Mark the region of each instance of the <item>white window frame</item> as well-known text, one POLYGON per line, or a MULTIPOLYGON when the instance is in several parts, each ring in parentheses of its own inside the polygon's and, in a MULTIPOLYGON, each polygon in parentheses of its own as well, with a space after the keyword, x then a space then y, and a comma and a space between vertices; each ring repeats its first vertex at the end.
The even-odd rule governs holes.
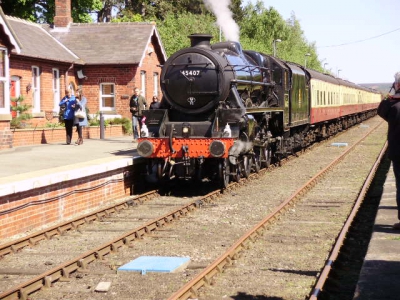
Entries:
POLYGON ((35 113, 39 113, 40 111, 40 68, 37 66, 32 66, 32 112, 35 113))
POLYGON ((0 76, 0 80, 3 84, 4 92, 3 90, 4 100, 4 106, 0 108, 0 114, 10 114, 10 92, 9 83, 10 85, 9 78, 9 64, 8 53, 7 48, 1 47, 0 46, 0 51, 3 52, 4 58, 4 76, 0 76))
POLYGON ((158 98, 159 94, 159 87, 158 89, 159 76, 158 72, 154 72, 153 75, 153 82, 154 88, 153 97, 155 94, 158 98))
POLYGON ((107 82, 103 82, 105 83, 100 83, 100 87, 99 92, 100 93, 99 98, 100 99, 99 103, 99 107, 100 111, 115 111, 116 97, 115 88, 115 83, 107 82), (103 106, 103 97, 112 97, 113 99, 113 107, 107 107, 103 106), (105 85, 109 85, 113 86, 113 93, 109 94, 103 94, 103 88, 101 88, 105 85))
POLYGON ((52 71, 52 80, 53 98, 54 106, 53 111, 55 112, 59 112, 59 103, 61 99, 60 86, 60 74, 59 69, 55 68, 53 68, 52 71))
POLYGON ((143 71, 143 69, 140 73, 141 85, 142 96, 146 99, 146 71, 143 71))

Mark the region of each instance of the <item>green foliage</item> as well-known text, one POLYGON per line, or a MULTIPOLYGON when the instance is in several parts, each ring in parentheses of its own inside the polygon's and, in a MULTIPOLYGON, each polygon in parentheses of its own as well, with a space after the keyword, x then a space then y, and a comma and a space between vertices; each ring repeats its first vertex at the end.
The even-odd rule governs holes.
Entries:
POLYGON ((37 11, 41 9, 41 8, 35 6, 35 5, 37 1, 33 0, 1 0, 1 5, 3 12, 7 15, 18 17, 22 19, 23 19, 35 22, 37 21, 37 11))
POLYGON ((65 124, 63 123, 57 123, 47 122, 44 126, 44 128, 52 128, 65 127, 65 124))
MULTIPOLYGON (((17 17, 39 23, 46 23, 50 24, 54 22, 55 8, 55 0, 1 0, 1 6, 5 14, 8 15, 17 17)), ((98 13, 102 11, 103 5, 116 0, 108 0, 104 1, 100 0, 72 0, 71 3, 72 7, 71 12, 73 20, 78 23, 87 23, 92 21, 91 13, 98 13)))
MULTIPOLYGON (((241 1, 237 0, 232 2, 231 9, 235 12, 234 19, 238 20, 240 31, 240 39, 243 49, 255 50, 267 54, 273 54, 273 41, 277 39, 281 39, 281 43, 276 43, 277 56, 282 59, 304 65, 307 58, 307 67, 322 71, 321 64, 318 59, 315 43, 308 43, 301 28, 300 23, 293 14, 290 19, 285 21, 276 9, 272 7, 266 8, 261 0, 254 4, 250 3, 241 9, 241 1), (305 56, 308 52, 311 56, 305 56)), ((190 41, 187 36, 193 33, 208 33, 213 35, 213 43, 219 41, 219 29, 216 23, 216 18, 209 13, 199 15, 192 12, 181 12, 173 14, 169 14, 162 20, 157 22, 157 27, 159 31, 168 56, 181 49, 190 46, 190 41)))
POLYGON ((118 22, 143 22, 143 18, 140 14, 136 14, 130 11, 126 10, 124 10, 115 18, 113 18, 111 22, 117 23, 118 22))
MULTIPOLYGON (((100 124, 100 120, 99 113, 98 111, 95 115, 90 118, 89 119, 89 115, 87 113, 88 118, 88 122, 89 126, 99 126, 100 124)), ((88 113, 88 110, 87 111, 88 113)))
MULTIPOLYGON (((164 47, 168 56, 182 48, 190 46, 190 42, 187 36, 194 33, 207 33, 213 35, 213 43, 219 41, 219 29, 216 23, 216 18, 201 0, 149 0, 137 1, 115 0, 71 0, 73 21, 83 23, 92 21, 91 15, 96 15, 97 21, 132 22, 155 21, 159 30, 164 47), (112 11, 117 11, 116 17, 111 19, 112 11)), ((280 38, 281 42, 276 43, 277 56, 282 59, 304 65, 307 58, 307 67, 323 72, 322 63, 318 58, 315 42, 310 43, 306 39, 300 25, 294 14, 288 20, 284 20, 277 10, 272 7, 265 7, 264 2, 259 0, 254 5, 250 2, 243 6, 243 0, 232 0, 230 6, 234 19, 240 27, 240 41, 244 49, 254 50, 269 54, 273 54, 273 41, 280 38), (311 56, 306 56, 307 52, 311 56)), ((55 0, 1 0, 1 5, 5 14, 41 23, 53 23, 55 8, 55 0)))
POLYGON ((123 129, 125 134, 129 134, 132 133, 132 123, 130 119, 124 117, 122 118, 116 118, 107 120, 105 121, 109 124, 107 125, 122 125, 123 129))
POLYGON ((15 104, 10 106, 10 110, 13 111, 17 112, 17 116, 13 118, 12 119, 10 123, 12 127, 17 128, 24 128, 25 126, 25 122, 23 122, 29 120, 33 117, 32 116, 31 114, 26 112, 27 111, 31 108, 31 105, 28 105, 24 103, 23 104, 24 98, 22 95, 17 98, 11 98, 11 102, 14 102, 15 104))
POLYGON ((322 71, 322 69, 318 60, 317 51, 314 43, 308 43, 305 37, 299 21, 296 18, 294 14, 292 14, 291 18, 287 21, 287 25, 290 29, 289 34, 286 41, 283 40, 281 50, 283 59, 287 60, 303 65, 305 64, 306 54, 311 54, 307 58, 307 67, 322 71))
POLYGON ((181 49, 190 46, 190 42, 188 35, 195 33, 208 33, 214 36, 214 40, 211 42, 216 42, 219 37, 219 29, 216 25, 216 21, 215 17, 209 14, 199 15, 194 15, 191 13, 183 13, 176 15, 168 15, 165 20, 159 24, 157 24, 158 29, 162 38, 162 41, 168 56, 181 49))
POLYGON ((250 49, 266 53, 272 53, 272 43, 274 39, 286 40, 289 35, 289 28, 278 12, 273 8, 266 9, 261 1, 258 1, 255 6, 251 3, 244 8, 244 18, 240 24, 241 34, 241 40, 243 44, 242 37, 247 42, 252 42, 258 47, 262 47, 262 49, 256 48, 252 45, 249 47, 245 44, 242 46, 246 49, 250 49))
MULTIPOLYGON (((132 123, 130 119, 124 117, 122 118, 116 118, 104 120, 104 127, 106 127, 112 125, 122 125, 125 134, 131 134, 132 132, 132 123)), ((89 126, 100 126, 100 121, 99 112, 97 112, 94 117, 92 117, 89 121, 89 126)))
POLYGON ((243 9, 244 13, 244 17, 240 23, 241 33, 241 43, 244 49, 249 49, 254 50, 268 54, 273 54, 273 41, 278 39, 282 42, 276 42, 276 53, 278 58, 304 65, 307 58, 307 67, 322 71, 321 64, 318 59, 315 43, 309 43, 306 39, 300 25, 294 14, 289 19, 285 21, 276 9, 272 7, 266 8, 263 2, 259 1, 254 5, 250 3, 243 9), (305 56, 308 52, 311 56, 305 56))
POLYGON ((185 12, 188 12, 199 16, 208 13, 208 11, 205 6, 202 0, 156 0, 158 1, 150 0, 145 0, 141 1, 129 1, 125 8, 125 12, 129 10, 136 13, 140 13, 144 20, 148 21, 152 21, 157 20, 162 21, 171 15, 175 16, 185 12))

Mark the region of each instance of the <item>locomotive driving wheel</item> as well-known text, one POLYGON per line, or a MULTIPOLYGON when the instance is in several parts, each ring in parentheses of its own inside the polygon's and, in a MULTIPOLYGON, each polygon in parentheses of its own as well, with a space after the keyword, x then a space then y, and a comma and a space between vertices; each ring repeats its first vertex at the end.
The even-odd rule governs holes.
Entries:
POLYGON ((256 150, 258 151, 255 151, 253 156, 252 157, 252 166, 255 173, 257 173, 259 172, 261 167, 260 156, 260 150, 256 150))
POLYGON ((160 162, 158 163, 157 164, 157 177, 158 179, 162 179, 163 175, 162 177, 163 174, 162 173, 163 168, 163 164, 160 162))
POLYGON ((232 173, 231 172, 233 181, 238 182, 240 181, 241 175, 241 169, 240 164, 235 164, 237 165, 232 165, 231 169, 232 173))
POLYGON ((260 148, 260 149, 263 153, 262 154, 263 158, 262 163, 263 161, 262 166, 268 168, 270 166, 272 157, 272 151, 270 146, 269 145, 264 148, 260 148))
POLYGON ((243 176, 246 178, 248 178, 251 172, 252 164, 252 159, 248 155, 244 155, 243 157, 242 164, 242 168, 243 176))
POLYGON ((230 177, 230 169, 229 160, 227 159, 222 159, 219 164, 219 177, 221 188, 225 188, 228 186, 230 177))

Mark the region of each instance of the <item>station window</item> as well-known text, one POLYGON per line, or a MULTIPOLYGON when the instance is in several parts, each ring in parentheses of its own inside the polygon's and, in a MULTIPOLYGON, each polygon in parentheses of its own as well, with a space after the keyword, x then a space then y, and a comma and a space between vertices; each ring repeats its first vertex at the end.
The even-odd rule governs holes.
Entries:
POLYGON ((8 68, 8 60, 7 49, 3 48, 0 48, 0 113, 10 113, 9 102, 9 89, 8 68))
POLYGON ((33 105, 32 111, 37 113, 40 112, 40 71, 39 67, 35 66, 32 66, 32 83, 33 105))
POLYGON ((106 111, 110 111, 115 109, 115 84, 113 83, 101 83, 100 88, 100 109, 106 111))
POLYGON ((159 74, 156 72, 154 72, 153 75, 153 82, 154 88, 153 95, 155 95, 159 96, 158 85, 159 87, 159 74))
POLYGON ((60 82, 59 69, 53 68, 52 73, 52 81, 53 95, 54 111, 59 111, 59 105, 58 105, 61 98, 60 89, 60 82))
POLYGON ((141 93, 144 98, 148 98, 146 96, 146 71, 142 71, 140 72, 141 84, 141 93))

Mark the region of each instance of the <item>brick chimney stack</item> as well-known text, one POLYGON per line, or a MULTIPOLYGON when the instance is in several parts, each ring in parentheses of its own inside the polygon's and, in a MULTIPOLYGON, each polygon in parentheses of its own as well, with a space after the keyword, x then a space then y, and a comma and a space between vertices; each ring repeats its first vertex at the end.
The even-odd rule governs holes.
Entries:
POLYGON ((55 11, 54 24, 56 28, 59 27, 68 27, 71 22, 72 24, 71 9, 71 0, 55 0, 55 11))

